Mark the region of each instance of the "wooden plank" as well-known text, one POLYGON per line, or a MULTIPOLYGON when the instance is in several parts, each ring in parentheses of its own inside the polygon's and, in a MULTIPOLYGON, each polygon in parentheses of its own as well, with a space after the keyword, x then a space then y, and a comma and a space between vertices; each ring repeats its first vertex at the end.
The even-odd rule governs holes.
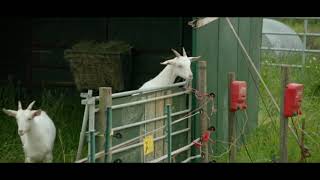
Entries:
MULTIPOLYGON (((164 142, 164 154, 167 154, 168 153, 167 148, 168 150, 168 143, 166 139, 164 142)), ((165 100, 165 102, 164 106, 166 106, 168 104, 172 104, 173 102, 172 98, 169 98, 165 100)), ((165 92, 167 95, 172 93, 172 90, 168 90, 165 92)), ((165 107, 164 110, 165 112, 165 107)), ((164 132, 165 134, 165 131, 164 132)))
MULTIPOLYGON (((254 79, 254 81, 249 73, 248 90, 248 119, 249 117, 248 126, 248 130, 250 131, 257 127, 258 123, 259 100, 259 96, 258 91, 254 83, 257 82, 257 86, 259 87, 259 78, 255 75, 254 70, 251 66, 250 69, 253 75, 254 79)), ((262 22, 262 18, 250 18, 250 45, 249 52, 248 52, 252 59, 252 60, 259 72, 260 69, 260 48, 261 42, 262 22)))
MULTIPOLYGON (((150 118, 155 118, 156 108, 156 103, 153 101, 154 102, 150 102, 145 105, 145 120, 152 119, 150 118)), ((145 132, 143 133, 149 132, 154 130, 156 125, 155 122, 150 123, 144 125, 145 129, 145 132)), ((147 155, 145 155, 145 162, 147 162, 153 160, 155 156, 155 152, 154 152, 147 155)), ((156 97, 156 94, 146 96, 149 98, 147 99, 156 97)))
MULTIPOLYGON (((164 140, 161 140, 155 143, 155 158, 158 158, 164 155, 164 140)), ((160 100, 156 101, 156 117, 163 116, 164 114, 164 100, 160 100)), ((160 120, 155 123, 155 129, 159 128, 165 125, 164 120, 164 119, 160 120)), ((155 133, 155 138, 159 137, 164 135, 164 129, 161 129, 155 133)), ((163 90, 162 92, 160 92, 156 93, 156 96, 163 96, 164 94, 163 90)))
MULTIPOLYGON (((255 89, 254 84, 249 84, 251 83, 249 81, 251 77, 248 70, 249 66, 250 66, 245 55, 245 54, 241 48, 239 46, 238 51, 237 72, 236 76, 238 81, 246 81, 249 88, 250 85, 254 87, 255 89)), ((251 27, 250 29, 251 18, 239 18, 238 20, 239 24, 238 29, 239 36, 241 39, 244 46, 247 50, 250 55, 251 50, 250 47, 250 33, 251 27)), ((236 138, 239 139, 237 142, 238 145, 242 144, 243 141, 242 141, 245 136, 241 136, 241 132, 243 128, 245 120, 244 112, 242 111, 243 112, 236 113, 237 124, 236 133, 236 138)), ((249 95, 252 95, 248 92, 247 103, 249 98, 251 98, 251 100, 256 100, 249 95)), ((252 107, 248 108, 248 111, 250 111, 257 108, 258 107, 252 107)), ((245 132, 247 132, 247 127, 250 122, 247 122, 246 125, 245 132)), ((251 121, 255 121, 255 119, 248 119, 251 121)))

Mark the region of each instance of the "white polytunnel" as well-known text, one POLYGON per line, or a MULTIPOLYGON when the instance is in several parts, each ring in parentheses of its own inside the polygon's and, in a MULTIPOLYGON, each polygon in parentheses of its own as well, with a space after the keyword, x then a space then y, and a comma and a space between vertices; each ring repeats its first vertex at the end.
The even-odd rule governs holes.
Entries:
MULTIPOLYGON (((290 49, 303 50, 303 43, 298 34, 291 28, 287 25, 279 21, 273 19, 265 18, 263 20, 262 41, 262 47, 271 48, 281 48, 290 49), (266 33, 288 33, 297 34, 295 35, 285 35, 265 34, 266 33)), ((278 55, 285 53, 288 53, 288 51, 273 51, 278 55)))

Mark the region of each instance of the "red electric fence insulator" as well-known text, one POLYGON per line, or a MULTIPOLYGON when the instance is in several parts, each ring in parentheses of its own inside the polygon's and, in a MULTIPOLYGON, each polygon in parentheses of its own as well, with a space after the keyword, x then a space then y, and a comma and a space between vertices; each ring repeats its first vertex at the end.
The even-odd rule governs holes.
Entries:
POLYGON ((237 111, 238 110, 242 110, 247 108, 247 85, 245 81, 234 81, 231 83, 230 92, 231 90, 230 96, 231 94, 230 103, 230 111, 233 112, 237 111))
POLYGON ((286 117, 290 117, 298 115, 301 115, 302 113, 300 108, 301 108, 302 97, 303 91, 303 84, 291 83, 289 83, 286 87, 284 95, 284 116, 286 117))

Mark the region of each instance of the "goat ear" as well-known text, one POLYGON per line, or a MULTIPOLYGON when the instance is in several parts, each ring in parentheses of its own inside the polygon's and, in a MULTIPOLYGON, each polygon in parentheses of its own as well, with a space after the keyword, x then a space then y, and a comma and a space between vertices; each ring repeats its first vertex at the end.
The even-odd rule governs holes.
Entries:
POLYGON ((175 63, 176 62, 172 59, 170 60, 168 60, 160 63, 160 64, 165 65, 174 65, 175 63))
POLYGON ((17 111, 13 110, 8 110, 4 108, 3 109, 2 108, 3 112, 9 116, 16 117, 17 111))
POLYGON ((32 111, 32 118, 33 118, 40 115, 42 111, 43 110, 40 109, 32 111))
POLYGON ((202 56, 198 56, 196 57, 189 57, 189 58, 191 62, 198 61, 201 57, 202 56))

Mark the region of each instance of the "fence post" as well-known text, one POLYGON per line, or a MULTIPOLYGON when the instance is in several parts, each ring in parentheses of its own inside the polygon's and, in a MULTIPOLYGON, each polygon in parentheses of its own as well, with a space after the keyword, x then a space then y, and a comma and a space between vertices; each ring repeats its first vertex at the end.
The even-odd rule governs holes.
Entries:
POLYGON ((104 141, 102 142, 101 143, 102 147, 101 151, 104 147, 105 152, 104 162, 111 162, 112 158, 112 155, 110 150, 112 142, 112 88, 110 87, 103 87, 105 88, 101 88, 102 92, 100 96, 100 100, 103 100, 101 106, 99 106, 101 115, 101 119, 100 120, 102 124, 102 121, 104 125, 101 129, 102 132, 105 131, 104 141))
POLYGON ((281 100, 280 119, 280 162, 284 163, 288 162, 287 146, 288 142, 288 120, 284 115, 284 96, 286 85, 287 85, 289 80, 288 67, 286 66, 282 66, 281 69, 282 78, 281 91, 281 100))
POLYGON ((171 106, 169 103, 166 107, 167 121, 167 142, 168 146, 167 144, 168 152, 167 151, 168 155, 168 163, 171 163, 172 161, 171 153, 172 151, 172 139, 171 132, 172 130, 171 127, 172 129, 171 124, 171 106))
MULTIPOLYGON (((107 101, 107 97, 108 89, 105 87, 99 87, 99 111, 98 115, 97 124, 96 128, 100 135, 104 134, 106 127, 106 116, 105 114, 107 101)), ((103 136, 98 136, 97 143, 97 151, 99 152, 103 150, 104 150, 105 137, 103 136)), ((101 157, 97 159, 97 162, 103 162, 105 158, 101 157)))
MULTIPOLYGON (((207 93, 207 72, 206 74, 207 66, 207 62, 205 61, 199 61, 198 64, 198 90, 203 93, 207 93)), ((205 99, 203 98, 202 98, 199 103, 199 106, 202 106, 202 112, 200 115, 200 123, 201 135, 205 133, 208 129, 207 105, 202 105, 205 103, 205 99)), ((203 142, 202 149, 201 147, 202 151, 201 154, 203 154, 202 162, 206 164, 209 160, 208 155, 208 144, 207 142, 203 142)))
POLYGON ((235 143, 236 135, 236 127, 235 116, 235 112, 231 112, 230 110, 231 104, 231 95, 232 97, 231 90, 231 84, 235 79, 235 73, 233 72, 229 72, 228 75, 228 105, 229 103, 228 110, 228 130, 229 148, 230 148, 229 155, 229 162, 235 162, 236 156, 236 141, 235 143))
POLYGON ((95 161, 95 152, 96 154, 95 145, 96 147, 95 140, 95 100, 92 96, 92 90, 89 90, 88 93, 88 100, 87 100, 89 115, 89 128, 88 145, 88 150, 89 156, 88 158, 90 163, 94 163, 95 161))

